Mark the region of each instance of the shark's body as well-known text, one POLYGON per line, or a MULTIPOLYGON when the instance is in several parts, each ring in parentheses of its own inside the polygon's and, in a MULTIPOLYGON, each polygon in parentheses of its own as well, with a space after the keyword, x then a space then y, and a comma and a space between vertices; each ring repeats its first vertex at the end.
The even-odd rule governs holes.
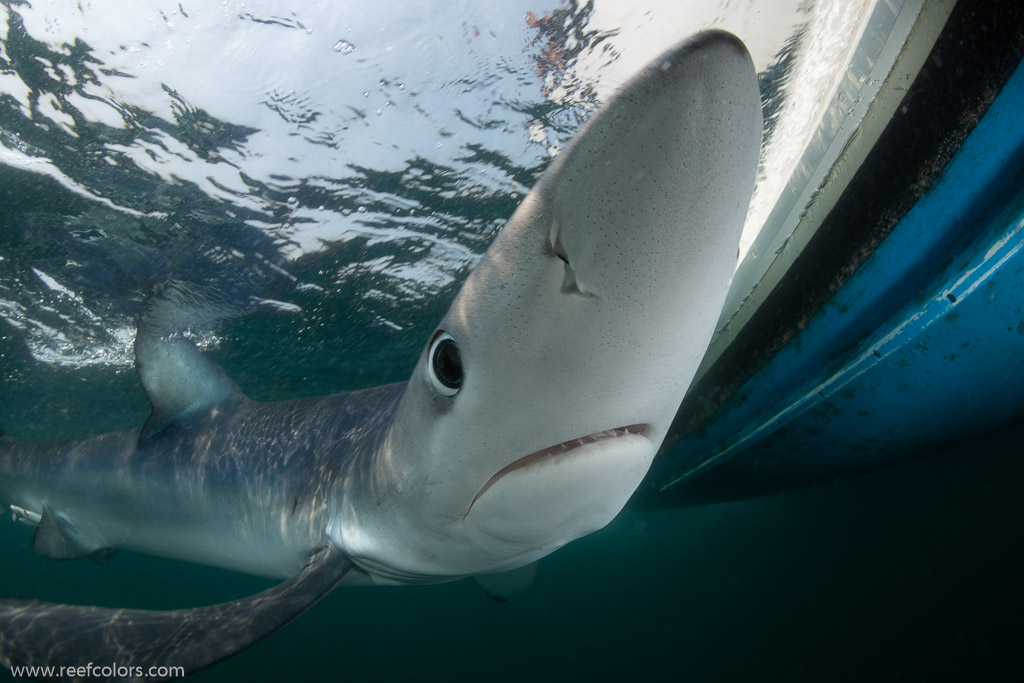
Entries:
POLYGON ((265 403, 245 400, 218 406, 216 415, 204 415, 140 441, 140 429, 60 443, 11 443, 0 460, 0 499, 18 509, 53 516, 48 532, 37 532, 36 550, 58 559, 73 559, 111 548, 158 555, 279 579, 295 576, 304 566, 312 549, 327 544, 328 500, 344 479, 362 479, 387 428, 401 394, 402 385, 391 385, 357 392, 317 398, 265 403))
POLYGON ((337 583, 428 583, 517 569, 610 522, 640 483, 664 437, 714 329, 734 269, 739 235, 753 183, 761 135, 760 100, 751 60, 737 38, 709 31, 665 54, 624 87, 554 162, 476 267, 424 349, 410 382, 325 398, 269 403, 252 402, 182 334, 180 322, 203 296, 187 286, 169 286, 155 301, 136 336, 136 365, 154 410, 144 428, 56 445, 0 441, 0 501, 37 528, 34 547, 52 558, 76 558, 123 548, 288 580, 272 590, 235 603, 167 613, 111 610, 15 600, 0 601, 0 661, 7 663, 76 663, 116 653, 120 662, 174 661, 193 671, 229 655, 289 620, 337 583))

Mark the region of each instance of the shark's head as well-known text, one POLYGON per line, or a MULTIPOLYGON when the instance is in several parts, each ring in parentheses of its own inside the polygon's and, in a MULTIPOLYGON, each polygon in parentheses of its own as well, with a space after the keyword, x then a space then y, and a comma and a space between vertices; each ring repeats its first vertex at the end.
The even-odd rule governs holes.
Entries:
POLYGON ((739 237, 753 185, 761 136, 760 100, 754 69, 744 46, 732 35, 709 31, 663 55, 630 81, 586 126, 552 164, 482 258, 424 348, 369 479, 351 492, 331 536, 365 569, 385 579, 425 580, 499 571, 523 565, 607 524, 622 508, 648 470, 712 336, 735 266, 739 237))

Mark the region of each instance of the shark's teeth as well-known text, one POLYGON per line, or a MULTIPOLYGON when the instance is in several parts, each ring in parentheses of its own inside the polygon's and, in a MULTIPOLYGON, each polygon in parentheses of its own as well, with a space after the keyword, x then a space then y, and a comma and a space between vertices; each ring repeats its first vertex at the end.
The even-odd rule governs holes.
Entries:
POLYGON ((627 436, 641 436, 648 439, 650 428, 649 424, 632 424, 595 433, 563 442, 535 452, 516 460, 495 473, 484 485, 476 495, 470 505, 467 514, 479 498, 498 480, 512 471, 524 468, 537 463, 559 457, 578 448, 601 441, 627 436))

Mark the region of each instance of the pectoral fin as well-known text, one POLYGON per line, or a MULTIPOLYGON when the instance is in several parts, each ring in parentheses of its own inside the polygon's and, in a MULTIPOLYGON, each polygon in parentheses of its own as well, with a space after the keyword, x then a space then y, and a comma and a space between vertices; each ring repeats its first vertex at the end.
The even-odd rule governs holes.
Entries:
POLYGON ((498 573, 477 576, 473 579, 481 589, 493 600, 497 602, 505 602, 525 592, 532 584, 536 576, 538 563, 534 562, 516 569, 498 573))
MULTIPOLYGON (((66 667, 115 662, 126 670, 129 680, 142 680, 151 667, 183 667, 186 674, 202 669, 230 656, 277 630, 311 606, 332 589, 352 567, 350 560, 337 548, 330 546, 315 552, 303 570, 293 578, 265 591, 236 601, 191 609, 156 611, 77 606, 13 598, 0 600, 0 662, 5 666, 66 667)), ((44 675, 41 670, 38 677, 50 680, 72 680, 72 676, 44 675)))
POLYGON ((45 557, 60 560, 70 560, 89 556, 102 550, 102 546, 90 538, 73 523, 63 515, 44 505, 33 540, 33 547, 36 552, 45 557))

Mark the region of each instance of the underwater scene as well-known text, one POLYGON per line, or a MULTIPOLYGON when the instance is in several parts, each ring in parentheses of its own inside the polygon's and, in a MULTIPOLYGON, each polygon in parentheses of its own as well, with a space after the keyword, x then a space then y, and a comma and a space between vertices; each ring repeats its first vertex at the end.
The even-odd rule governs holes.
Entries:
MULTIPOLYGON (((272 401, 319 396, 406 381, 454 296, 520 202, 585 122, 640 68, 688 36, 710 27, 730 31, 746 43, 758 75, 765 130, 754 193, 739 247, 746 254, 812 139, 847 65, 876 2, 607 0, 377 2, 0 0, 0 430, 18 441, 55 441, 141 427, 152 410, 135 368, 135 329, 155 291, 171 280, 195 284, 217 309, 216 323, 190 330, 195 343, 253 400, 272 401)), ((338 588, 286 627, 190 680, 501 681, 961 681, 1018 680, 1024 619, 1024 538, 1019 507, 1024 425, 1012 425, 887 468, 752 500, 691 506, 633 500, 609 525, 541 559, 532 587, 507 601, 494 601, 469 579, 430 585, 338 588)), ((170 610, 235 600, 272 587, 272 579, 129 552, 112 557, 54 561, 33 551, 33 530, 0 500, 0 595, 85 605, 170 610)))

